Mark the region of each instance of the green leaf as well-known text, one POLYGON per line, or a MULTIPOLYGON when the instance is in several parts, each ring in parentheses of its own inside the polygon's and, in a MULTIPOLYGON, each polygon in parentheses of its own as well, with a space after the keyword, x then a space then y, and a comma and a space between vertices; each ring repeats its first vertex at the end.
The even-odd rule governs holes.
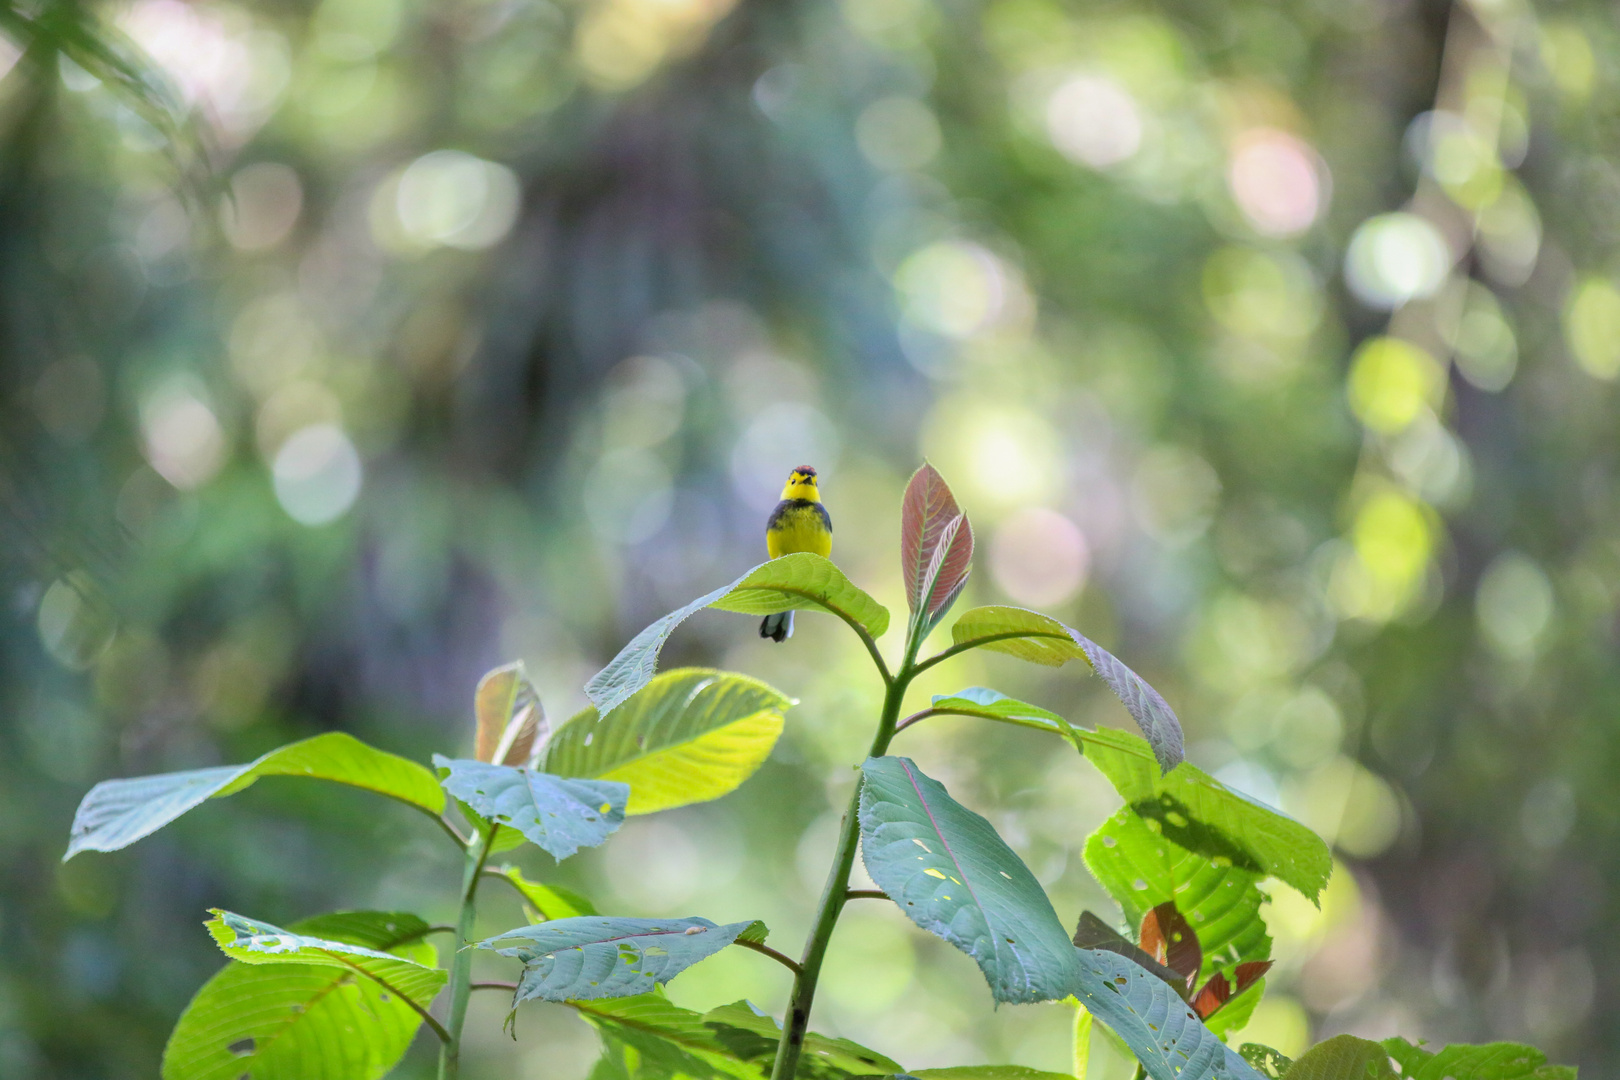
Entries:
POLYGON ((913 1077, 917 1080, 1074 1080, 1067 1074, 1054 1073, 1019 1065, 976 1065, 917 1070, 903 1075, 913 1077))
POLYGON ((1575 1067, 1547 1065, 1545 1054, 1527 1045, 1504 1042, 1476 1045, 1452 1045, 1432 1053, 1397 1037, 1382 1041, 1382 1049, 1400 1064, 1404 1075, 1413 1080, 1575 1080, 1577 1073, 1575 1067))
POLYGON ((436 817, 444 811, 444 794, 432 772, 415 762, 376 749, 344 733, 332 732, 283 746, 247 764, 103 781, 91 789, 77 809, 64 862, 83 850, 116 851, 150 834, 206 800, 236 794, 264 776, 296 776, 333 781, 365 789, 402 801, 436 817))
POLYGON ((569 1001, 569 1005, 600 1031, 610 1050, 624 1046, 635 1052, 637 1067, 614 1075, 627 1075, 640 1080, 672 1080, 677 1077, 693 1080, 759 1080, 763 1074, 758 1065, 737 1058, 717 1039, 715 1030, 705 1023, 703 1014, 679 1008, 657 993, 625 998, 569 1001))
POLYGON ((834 614, 872 639, 880 638, 889 625, 889 612, 872 597, 852 584, 833 562, 812 553, 794 553, 761 564, 728 585, 723 586, 649 625, 587 683, 585 692, 604 718, 648 683, 654 675, 659 652, 674 629, 694 613, 708 607, 745 614, 760 615, 799 609, 820 610, 834 614))
POLYGON ((1292 1060, 1271 1047, 1255 1043, 1243 1043, 1239 1050, 1240 1056, 1263 1077, 1267 1080, 1281 1080, 1292 1065, 1292 1060))
POLYGON ((1295 1060, 1287 1074, 1288 1080, 1392 1080, 1396 1075, 1390 1065, 1390 1054, 1378 1043, 1345 1034, 1337 1036, 1320 1043, 1295 1060))
POLYGON ((509 826, 560 861, 582 848, 602 844, 623 822, 629 786, 611 781, 565 779, 530 770, 463 759, 450 760, 435 754, 434 765, 449 772, 443 781, 445 789, 486 820, 509 826))
POLYGON ((1180 723, 1164 699, 1149 684, 1102 647, 1051 617, 1011 606, 985 606, 966 611, 951 628, 956 647, 981 647, 1049 666, 1060 666, 1071 659, 1084 659, 1120 699, 1151 744, 1162 772, 1168 772, 1183 760, 1183 738, 1180 723))
POLYGON ((765 944, 768 938, 769 929, 763 920, 753 920, 738 936, 737 941, 755 944, 765 944))
POLYGON ((477 943, 477 947, 521 960, 526 965, 514 998, 514 1006, 526 1000, 562 1001, 608 997, 626 997, 645 993, 734 942, 753 923, 741 922, 719 926, 703 918, 651 919, 594 916, 559 920, 520 928, 477 943))
POLYGON ((877 757, 864 762, 860 809, 863 858, 870 876, 913 921, 976 959, 997 1001, 1034 1002, 1065 998, 1074 977, 1075 950, 1043 891, 1031 873, 983 817, 957 803, 938 782, 924 775, 909 758, 877 757))
POLYGON ((390 992, 407 997, 425 1009, 448 978, 446 972, 428 964, 338 938, 324 938, 288 930, 219 909, 209 909, 213 917, 204 924, 221 950, 233 959, 249 964, 296 964, 345 969, 375 981, 390 992))
POLYGON ((1022 726, 1071 737, 1074 729, 1063 717, 1050 711, 1012 698, 996 690, 983 687, 970 687, 949 695, 934 695, 931 706, 935 712, 962 715, 1022 726))
MULTIPOLYGON (((715 1034, 716 1040, 737 1058, 757 1063, 758 1075, 768 1074, 776 1053, 781 1031, 775 1018, 759 1013, 748 1001, 740 1001, 708 1011, 702 1021, 715 1034)), ((898 1072, 901 1067, 889 1058, 849 1040, 807 1033, 798 1072, 800 1077, 828 1079, 855 1076, 878 1076, 898 1072)))
POLYGON ((523 664, 519 661, 492 670, 481 679, 475 694, 475 712, 477 725, 474 757, 481 762, 520 766, 528 765, 537 746, 545 741, 548 724, 537 692, 526 676, 523 664))
POLYGON ((1115 730, 1078 731, 1087 758, 1103 772, 1136 814, 1148 820, 1162 836, 1223 866, 1227 863, 1259 875, 1276 877, 1315 902, 1332 871, 1331 853, 1325 843, 1304 825, 1229 788, 1188 762, 1161 777, 1148 744, 1132 733, 1115 730))
POLYGON ((543 922, 599 914, 588 899, 573 891, 532 881, 526 878, 518 867, 504 865, 487 871, 503 877, 520 893, 543 922))
POLYGON ((718 798, 736 789, 765 762, 783 729, 783 713, 792 703, 786 696, 762 682, 743 675, 703 668, 686 668, 659 674, 623 705, 603 718, 593 706, 570 719, 547 744, 541 768, 554 775, 622 782, 631 786, 627 814, 644 814, 718 798))
POLYGON ((1139 817, 1130 807, 1124 807, 1098 828, 1087 841, 1083 853, 1089 871, 1120 905, 1128 925, 1137 926, 1154 907, 1171 900, 1192 925, 1204 953, 1199 983, 1220 971, 1231 971, 1238 963, 1270 959, 1272 945, 1260 910, 1266 895, 1258 888, 1259 874, 1233 865, 1223 866, 1165 839, 1156 819, 1139 817))
POLYGON ((1250 1019, 1265 993, 1266 979, 1260 978, 1230 998, 1211 1015, 1204 1018, 1205 1025, 1214 1034, 1224 1039, 1232 1033, 1242 1030, 1250 1019))
POLYGON ((960 593, 971 570, 974 541, 971 526, 941 475, 926 462, 912 476, 903 495, 901 521, 901 548, 902 570, 909 606, 913 613, 922 612, 922 628, 924 633, 942 617, 960 593))
MULTIPOLYGON (((204 984, 181 1015, 164 1049, 162 1080, 235 1080, 246 1075, 254 1080, 373 1080, 388 1073, 405 1053, 422 1021, 419 1013, 399 997, 345 968, 303 963, 259 964, 231 962, 204 984)), ((437 962, 434 947, 422 939, 429 926, 415 915, 379 912, 349 912, 315 917, 292 925, 293 934, 353 944, 429 968, 437 962)))
POLYGON ((1211 1077, 1238 1080, 1259 1080, 1253 1070, 1204 1025, 1170 986, 1128 959, 1106 950, 1076 950, 1078 958, 1075 994, 1089 1012, 1109 1026, 1130 1048, 1153 1080, 1204 1080, 1211 1077))

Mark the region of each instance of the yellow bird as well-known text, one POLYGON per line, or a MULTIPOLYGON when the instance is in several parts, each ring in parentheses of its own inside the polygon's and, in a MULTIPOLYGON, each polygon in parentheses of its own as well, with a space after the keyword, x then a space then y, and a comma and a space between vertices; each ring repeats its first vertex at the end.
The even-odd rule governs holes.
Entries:
MULTIPOLYGON (((791 553, 808 552, 827 557, 831 554, 832 525, 829 513, 819 499, 816 469, 802 465, 792 471, 782 492, 781 500, 770 515, 766 528, 767 550, 772 559, 791 553)), ((767 615, 762 622, 759 634, 780 644, 793 633, 793 611, 767 615)))

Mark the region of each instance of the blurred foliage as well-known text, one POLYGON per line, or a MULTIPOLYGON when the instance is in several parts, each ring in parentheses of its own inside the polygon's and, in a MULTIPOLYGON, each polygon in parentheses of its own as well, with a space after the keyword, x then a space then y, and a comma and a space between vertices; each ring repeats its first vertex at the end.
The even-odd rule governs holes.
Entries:
MULTIPOLYGON (((415 813, 356 814, 364 794, 269 784, 204 808, 132 850, 58 866, 74 805, 93 780, 244 761, 291 739, 339 728, 416 759, 469 750, 477 675, 522 657, 553 717, 576 712, 585 680, 631 632, 763 559, 761 525, 789 466, 820 469, 841 567, 891 608, 903 601, 891 507, 920 454, 939 464, 984 535, 968 601, 1042 605, 1142 671, 1184 718, 1193 762, 1330 837, 1342 861, 1320 909, 1278 889, 1264 911, 1279 963, 1242 1040, 1292 1053, 1326 1035, 1526 1039, 1601 1076, 1620 1067, 1615 899, 1620 503, 1614 493, 1620 336, 1617 30, 1612 9, 1586 0, 1263 2, 994 0, 495 0, 88 4, 39 0, 0 12, 0 814, 0 1076, 151 1077, 172 1019, 220 962, 200 923, 213 905, 287 924, 338 906, 446 915, 448 863, 415 813)), ((703 613, 672 638, 668 660, 750 670, 802 700, 771 763, 726 806, 633 819, 614 842, 545 879, 584 888, 604 911, 768 919, 785 942, 802 937, 847 788, 822 778, 859 754, 876 708, 858 644, 812 615, 786 647, 759 642, 748 619, 703 613)), ((965 957, 859 905, 835 938, 816 1025, 921 1065, 986 1059, 1067 1068, 1070 1018, 1060 1007, 991 1010, 965 957)), ((995 822, 1065 912, 1110 904, 1070 852, 1119 802, 1025 732, 938 720, 907 750, 965 801, 1004 808, 995 822)), ((541 1009, 515 1045, 495 1037, 500 1003, 474 1002, 477 1075, 584 1077, 596 1036, 574 1017, 541 1009)), ((1085 721, 1128 722, 1100 684, 985 657, 920 694, 983 682, 1085 721)), ((718 957, 671 987, 679 1005, 783 1004, 785 981, 747 954, 718 957)), ((1128 1075, 1099 1041, 1095 1075, 1128 1075)), ((420 1039, 401 1075, 431 1069, 420 1039)))

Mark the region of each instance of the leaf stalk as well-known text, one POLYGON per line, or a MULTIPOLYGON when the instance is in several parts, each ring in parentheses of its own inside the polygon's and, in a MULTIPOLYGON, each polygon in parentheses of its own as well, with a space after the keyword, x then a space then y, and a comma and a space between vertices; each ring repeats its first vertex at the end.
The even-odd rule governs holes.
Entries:
POLYGON ((476 911, 476 894, 484 865, 488 858, 499 826, 491 821, 486 828, 477 831, 467 846, 461 894, 460 912, 456 929, 457 950, 453 957, 450 982, 450 1008, 447 1040, 441 1046, 438 1080, 458 1080, 462 1031, 472 988, 471 978, 472 952, 467 947, 473 930, 476 911))
MULTIPOLYGON (((851 894, 847 886, 859 843, 859 813, 861 784, 858 780, 841 823, 837 848, 820 901, 814 928, 801 956, 770 1080, 791 1080, 796 1075, 823 960, 841 912, 851 894)), ((915 659, 922 643, 924 620, 915 613, 909 624, 905 654, 897 670, 891 676, 869 638, 867 643, 886 685, 884 705, 868 757, 884 756, 895 734, 905 693, 919 669, 915 659)))

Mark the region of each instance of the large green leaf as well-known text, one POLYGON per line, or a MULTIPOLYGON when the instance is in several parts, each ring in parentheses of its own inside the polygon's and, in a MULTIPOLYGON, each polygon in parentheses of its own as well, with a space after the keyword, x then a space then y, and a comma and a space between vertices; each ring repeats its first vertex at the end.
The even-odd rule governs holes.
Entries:
POLYGON ((1059 1074, 1017 1065, 975 1065, 918 1070, 901 1075, 912 1077, 916 1080, 1074 1080, 1067 1074, 1059 1074))
POLYGON ((888 627, 889 613, 880 603, 851 583, 832 561, 811 553, 794 553, 761 564, 731 583, 703 596, 646 627, 630 643, 587 683, 585 692, 604 718, 646 685, 655 673, 659 652, 676 626, 695 613, 708 607, 745 614, 762 615, 797 609, 821 610, 834 614, 872 639, 880 637, 888 627))
POLYGON ((525 877, 519 868, 511 866, 502 866, 485 871, 503 878, 518 891, 533 909, 532 919, 537 916, 539 921, 557 920, 598 914, 593 904, 585 897, 573 891, 532 881, 525 877))
MULTIPOLYGON (((659 994, 645 994, 638 997, 568 1002, 602 1033, 607 1052, 595 1080, 760 1080, 770 1074, 781 1032, 773 1018, 761 1015, 746 1002, 738 1002, 701 1014, 674 1006, 659 994), (633 1055, 621 1053, 627 1047, 633 1055)), ((848 1040, 807 1033, 798 1072, 801 1080, 842 1080, 855 1076, 878 1076, 897 1072, 900 1066, 888 1058, 848 1040)))
POLYGON ((641 995, 731 944, 752 922, 741 922, 719 926, 703 918, 655 919, 592 916, 569 918, 519 928, 477 943, 477 947, 521 960, 526 965, 514 997, 514 1005, 529 1000, 560 1001, 641 995))
POLYGON ((1258 874, 1277 877, 1314 901, 1333 870, 1330 850, 1320 837, 1298 822, 1231 789, 1188 762, 1161 777, 1148 744, 1132 733, 1115 730, 1079 731, 1087 757, 1110 780, 1135 813, 1150 821, 1164 837, 1223 866, 1223 861, 1258 874))
POLYGON ((100 782, 85 796, 76 813, 64 862, 83 850, 115 851, 147 836, 208 799, 236 794, 264 776, 296 776, 327 780, 370 790, 399 800, 437 817, 445 808, 444 794, 432 772, 419 764, 372 747, 344 733, 332 732, 283 746, 245 765, 219 767, 100 782))
POLYGON ((1034 1002, 1065 998, 1075 975, 1075 950, 1037 880, 983 817, 957 803, 938 782, 930 779, 906 757, 877 757, 864 762, 860 809, 863 858, 870 876, 913 921, 976 959, 997 1001, 1034 1002))
POLYGON ((991 688, 970 687, 949 695, 935 695, 930 706, 937 713, 962 715, 1033 728, 1069 737, 1075 729, 1062 717, 1046 709, 1017 700, 991 688))
POLYGON ((1384 1040, 1381 1048, 1399 1063, 1404 1076, 1415 1080, 1575 1080, 1578 1071, 1573 1067, 1546 1064, 1546 1054, 1528 1045, 1504 1042, 1476 1045, 1452 1045, 1435 1052, 1428 1051, 1397 1037, 1384 1040))
POLYGON ((792 701, 764 683, 743 675, 703 668, 685 668, 659 674, 622 706, 603 718, 593 706, 570 719, 547 744, 541 768, 559 776, 619 781, 631 786, 627 814, 648 813, 718 798, 736 789, 766 761, 783 728, 783 714, 792 701))
POLYGON ((574 854, 579 848, 600 845, 622 824, 629 790, 627 785, 612 781, 566 779, 527 769, 462 759, 451 760, 435 754, 434 765, 448 773, 443 782, 445 789, 487 821, 510 827, 560 861, 574 854))
MULTIPOLYGON (((745 1000, 708 1011, 702 1020, 729 1053, 745 1061, 755 1062, 761 1076, 769 1072, 777 1050, 782 1029, 773 1017, 759 1013, 745 1000)), ((849 1040, 806 1033, 798 1071, 800 1077, 824 1080, 856 1076, 877 1076, 898 1072, 901 1067, 889 1058, 849 1040)))
POLYGON ((1312 1048, 1295 1060, 1287 1073, 1288 1080, 1394 1080, 1395 1074, 1390 1065, 1390 1054, 1377 1043, 1345 1034, 1329 1039, 1312 1048))
MULTIPOLYGON (((422 1020, 418 1012, 398 996, 345 968, 307 963, 256 964, 231 962, 204 984, 182 1014, 164 1049, 162 1080, 306 1080, 372 1080, 389 1072, 408 1048, 422 1020)), ((437 962, 434 947, 422 939, 429 926, 415 915, 378 912, 349 912, 315 917, 292 925, 292 932, 302 937, 349 943, 429 967, 437 962)))
POLYGON ((645 1080, 759 1080, 763 1074, 757 1064, 737 1058, 716 1036, 716 1032, 705 1023, 703 1014, 677 1007, 660 995, 650 993, 628 998, 569 1001, 569 1005, 601 1032, 610 1060, 617 1056, 616 1069, 606 1075, 645 1080), (632 1049, 635 1059, 631 1067, 616 1050, 632 1049))
POLYGON ((1092 874, 1119 903, 1129 926, 1138 926, 1146 914, 1160 904, 1171 900, 1193 928, 1204 954, 1199 982, 1220 971, 1231 971, 1238 963, 1270 959, 1271 942, 1259 909, 1266 898, 1257 885, 1260 879, 1255 872, 1232 865, 1219 865, 1166 839, 1155 819, 1139 817, 1129 806, 1113 815, 1089 837, 1084 849, 1085 861, 1092 874))
POLYGON ((1054 667, 1076 659, 1084 659, 1120 699, 1151 744, 1162 772, 1168 772, 1183 760, 1183 738, 1180 723, 1162 696, 1138 675, 1102 647, 1057 620, 1035 612, 1008 606, 985 606, 966 611, 951 628, 955 647, 981 647, 1054 667))
POLYGON ((1130 1048, 1153 1080, 1205 1080, 1209 1078, 1231 1078, 1235 1080, 1260 1080, 1251 1068, 1204 1025, 1181 997, 1165 982, 1129 960, 1110 951, 1077 949, 1075 994, 1094 1017, 1109 1026, 1130 1048))

